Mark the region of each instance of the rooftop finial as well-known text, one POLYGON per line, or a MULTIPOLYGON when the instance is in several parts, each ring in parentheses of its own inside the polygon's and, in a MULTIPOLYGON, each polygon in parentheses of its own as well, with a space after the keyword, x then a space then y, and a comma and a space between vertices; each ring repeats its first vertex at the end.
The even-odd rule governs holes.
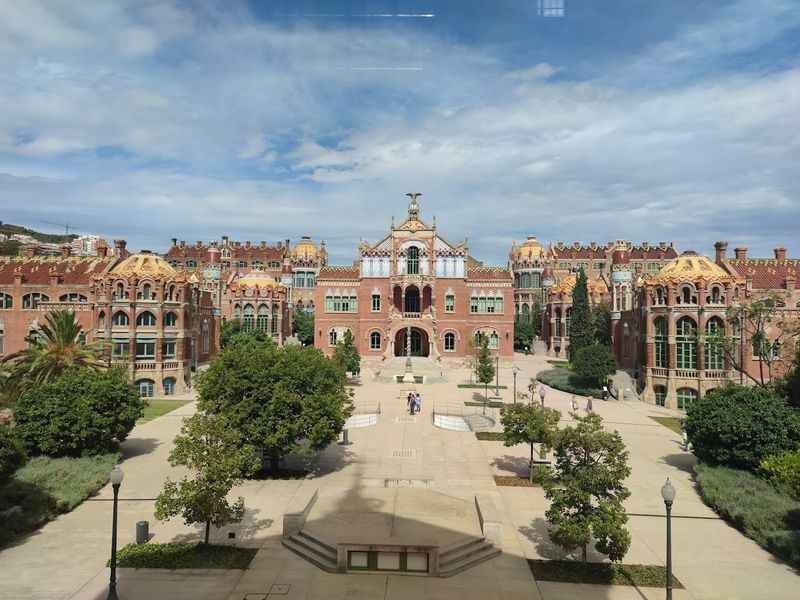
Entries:
POLYGON ((405 193, 405 195, 411 198, 408 211, 409 218, 415 219, 419 219, 419 206, 417 202, 417 198, 422 195, 422 193, 416 192, 405 193))

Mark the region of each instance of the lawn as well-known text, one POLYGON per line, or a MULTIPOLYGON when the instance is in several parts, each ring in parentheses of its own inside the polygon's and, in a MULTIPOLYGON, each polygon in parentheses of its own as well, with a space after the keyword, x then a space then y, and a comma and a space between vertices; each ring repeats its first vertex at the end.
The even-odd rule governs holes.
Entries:
POLYGON ((117 452, 91 457, 63 458, 36 457, 20 468, 10 480, 0 488, 0 513, 9 509, 13 511, 0 519, 0 547, 12 542, 16 537, 29 533, 60 514, 69 512, 106 484, 110 471, 120 458, 117 452))
POLYGON ((672 430, 677 433, 682 435, 683 431, 681 424, 681 419, 674 417, 650 416, 650 418, 664 426, 672 430))
POLYGON ((159 398, 154 399, 149 399, 145 407, 143 416, 139 419, 138 423, 143 423, 154 419, 183 406, 192 401, 190 400, 159 398))
POLYGON ((702 499, 723 518, 767 550, 790 564, 800 567, 800 502, 777 490, 767 481, 750 472, 721 466, 713 466, 700 463, 695 466, 696 478, 702 499))
POLYGON ((504 441, 503 432, 475 432, 476 438, 481 441, 504 441))
POLYGON ((540 372, 537 376, 538 381, 556 389, 569 393, 585 396, 591 396, 598 398, 602 398, 602 391, 588 385, 580 378, 569 370, 564 368, 555 368, 540 372))
POLYGON ((557 368, 571 370, 572 367, 568 361, 554 360, 548 360, 547 363, 557 368))
POLYGON ((130 544, 123 547, 118 553, 118 566, 130 568, 188 569, 246 569, 257 552, 257 549, 199 543, 193 544, 163 543, 165 544, 148 543, 140 545, 130 544))
MULTIPOLYGON (((457 386, 458 388, 473 389, 477 389, 484 390, 485 386, 482 384, 469 384, 463 383, 465 384, 458 384, 457 386)), ((487 385, 489 389, 494 389, 498 387, 495 384, 491 383, 487 385)), ((500 389, 508 389, 508 386, 504 385, 499 385, 499 390, 500 389)))
MULTIPOLYGON (((528 559, 528 564, 536 580, 573 583, 651 587, 666 588, 666 570, 664 566, 650 565, 631 565, 615 563, 596 563, 576 561, 542 560, 534 560, 528 559)), ((674 589, 683 589, 683 586, 673 573, 672 584, 674 589)))
POLYGON ((487 402, 471 401, 464 401, 465 406, 476 407, 481 407, 485 406, 493 408, 501 408, 505 406, 505 402, 491 401, 487 402))

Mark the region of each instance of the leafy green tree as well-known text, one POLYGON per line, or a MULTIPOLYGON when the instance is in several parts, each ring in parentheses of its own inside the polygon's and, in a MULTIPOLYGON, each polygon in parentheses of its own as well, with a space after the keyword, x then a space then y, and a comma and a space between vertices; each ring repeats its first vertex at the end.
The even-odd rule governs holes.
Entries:
POLYGON ((0 424, 0 484, 6 481, 24 462, 26 457, 24 447, 21 441, 15 434, 13 429, 4 424, 0 424))
POLYGON ((601 417, 595 413, 576 417, 576 424, 559 431, 555 444, 555 461, 553 477, 544 480, 545 497, 552 502, 545 514, 551 526, 549 535, 553 542, 568 552, 581 548, 583 561, 587 561, 588 545, 594 538, 596 551, 608 556, 613 561, 621 561, 630 547, 631 537, 625 526, 628 518, 622 503, 631 495, 624 482, 631 472, 628 462, 629 454, 618 432, 608 432, 603 429, 601 417))
POLYGON ((100 359, 100 353, 95 345, 87 345, 82 327, 75 318, 74 312, 66 310, 56 310, 46 314, 44 323, 35 337, 29 339, 29 346, 4 358, 2 362, 5 372, 4 384, 5 392, 12 401, 19 397, 29 387, 53 381, 68 370, 81 369, 99 370, 105 367, 105 362, 100 359))
POLYGON ((591 386, 599 387, 605 384, 608 375, 613 374, 617 368, 616 360, 610 348, 596 343, 581 349, 572 355, 572 364, 575 374, 591 386))
POLYGON ((244 514, 244 500, 241 496, 235 503, 229 503, 227 497, 233 487, 240 484, 242 476, 250 475, 259 468, 255 447, 244 442, 241 434, 236 427, 230 426, 222 416, 212 416, 198 413, 184 421, 180 434, 175 439, 174 446, 169 456, 169 463, 174 467, 185 467, 190 474, 177 482, 167 479, 162 491, 156 499, 155 515, 158 520, 166 520, 181 515, 186 524, 205 523, 204 543, 208 544, 211 524, 219 527, 229 523, 241 521, 244 514))
POLYGON ((532 346, 534 333, 533 328, 531 323, 520 317, 514 320, 514 346, 516 350, 523 350, 532 346))
POLYGON ((488 402, 488 384, 491 383, 495 375, 495 370, 493 360, 488 345, 488 337, 481 334, 478 340, 477 365, 476 370, 479 383, 485 384, 485 393, 484 412, 485 407, 488 402))
POLYGON ((800 441, 800 415, 769 387, 755 386, 746 387, 731 384, 724 387, 711 390, 692 403, 688 408, 684 426, 695 455, 704 462, 752 470, 756 470, 764 459, 787 450, 795 449, 800 441))
POLYGON ((221 335, 221 349, 239 343, 248 343, 252 341, 263 342, 273 340, 265 332, 259 329, 245 329, 240 320, 234 319, 223 324, 221 335))
POLYGON ((595 324, 593 319, 588 295, 587 278, 582 268, 578 273, 576 284, 572 292, 572 301, 569 338, 569 354, 571 360, 583 348, 589 346, 594 343, 595 331, 595 324))
POLYGON ((794 449, 767 458, 761 463, 760 468, 763 473, 779 488, 783 489, 795 498, 800 500, 800 449, 794 449))
POLYGON ((543 313, 541 304, 538 299, 533 303, 531 310, 530 317, 530 321, 532 332, 534 336, 541 336, 542 330, 542 319, 543 313))
POLYGON ((343 341, 337 344, 332 357, 333 363, 344 373, 349 372, 356 376, 360 371, 360 364, 361 358, 357 348, 354 343, 354 337, 349 329, 345 331, 343 341))
POLYGON ((24 392, 15 405, 16 432, 31 454, 42 454, 52 456, 76 456, 100 454, 114 449, 117 443, 124 441, 138 419, 142 416, 145 403, 135 386, 129 383, 126 371, 118 368, 112 368, 107 370, 75 369, 67 371, 51 382, 30 387, 24 392))
POLYGON ((278 471, 280 459, 287 454, 320 450, 337 439, 352 408, 349 394, 346 390, 344 373, 314 347, 290 346, 278 347, 270 341, 263 343, 255 342, 231 345, 210 363, 209 369, 198 376, 199 407, 204 413, 224 415, 229 424, 241 432, 245 442, 261 449, 268 458, 272 469, 278 471))
POLYGON ((776 388, 779 393, 785 397, 794 408, 800 409, 800 343, 797 343, 794 358, 791 365, 787 371, 786 376, 777 384, 776 388))
POLYGON ((222 349, 228 346, 232 338, 243 331, 243 325, 241 319, 231 319, 225 321, 222 325, 220 331, 220 345, 222 349))
POLYGON ((304 346, 310 346, 314 344, 314 330, 315 318, 313 313, 303 310, 296 310, 293 319, 293 333, 304 346))
POLYGON ((504 406, 501 410, 501 423, 503 427, 504 446, 512 446, 523 443, 530 445, 529 479, 534 481, 534 465, 533 460, 534 444, 539 443, 542 447, 542 456, 546 455, 547 448, 552 447, 558 430, 558 423, 560 419, 560 412, 555 409, 543 407, 538 403, 529 404, 512 404, 504 406))
POLYGON ((595 331, 594 336, 595 342, 603 346, 611 346, 612 341, 611 336, 611 312, 610 307, 606 301, 600 301, 592 309, 592 318, 594 322, 595 331))

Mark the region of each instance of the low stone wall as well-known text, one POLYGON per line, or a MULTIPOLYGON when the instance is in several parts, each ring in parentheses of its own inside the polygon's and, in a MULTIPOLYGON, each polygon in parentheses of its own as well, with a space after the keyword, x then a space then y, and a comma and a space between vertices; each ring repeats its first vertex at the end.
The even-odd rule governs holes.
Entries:
POLYGON ((481 529, 487 542, 491 543, 499 549, 502 548, 502 521, 501 516, 492 498, 485 494, 479 494, 475 496, 475 503, 481 529))
POLYGON ((317 499, 318 495, 318 488, 297 496, 292 502, 290 507, 296 509, 291 512, 288 512, 283 515, 283 537, 288 537, 298 534, 302 529, 310 511, 317 499))

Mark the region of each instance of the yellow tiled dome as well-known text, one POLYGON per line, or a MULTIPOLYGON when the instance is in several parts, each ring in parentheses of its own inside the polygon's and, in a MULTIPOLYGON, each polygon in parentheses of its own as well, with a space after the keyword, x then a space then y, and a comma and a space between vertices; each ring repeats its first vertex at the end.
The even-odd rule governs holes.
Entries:
POLYGON ((680 256, 664 266, 650 281, 665 284, 674 284, 702 280, 708 282, 714 281, 721 282, 733 281, 733 277, 724 269, 708 258, 689 251, 684 253, 680 256))
MULTIPOLYGON (((577 283, 577 275, 571 274, 565 277, 554 286, 550 291, 557 294, 562 293, 571 294, 577 283)), ((602 279, 596 278, 589 278, 587 281, 587 291, 593 295, 603 295, 608 293, 608 288, 606 284, 602 279)))
POLYGON ((514 254, 515 259, 520 260, 535 260, 543 257, 545 252, 543 247, 535 236, 528 236, 527 240, 520 246, 516 250, 514 254))
POLYGON ((318 257, 319 251, 309 236, 303 236, 300 241, 291 251, 291 258, 314 259, 318 257))
POLYGON ((175 277, 178 273, 168 262, 159 256, 151 253, 140 253, 128 257, 112 269, 112 273, 125 277, 135 276, 140 277, 162 278, 175 277))
POLYGON ((239 278, 234 284, 242 288, 255 287, 263 288, 268 287, 279 287, 281 284, 268 274, 262 271, 251 271, 251 272, 239 278))

